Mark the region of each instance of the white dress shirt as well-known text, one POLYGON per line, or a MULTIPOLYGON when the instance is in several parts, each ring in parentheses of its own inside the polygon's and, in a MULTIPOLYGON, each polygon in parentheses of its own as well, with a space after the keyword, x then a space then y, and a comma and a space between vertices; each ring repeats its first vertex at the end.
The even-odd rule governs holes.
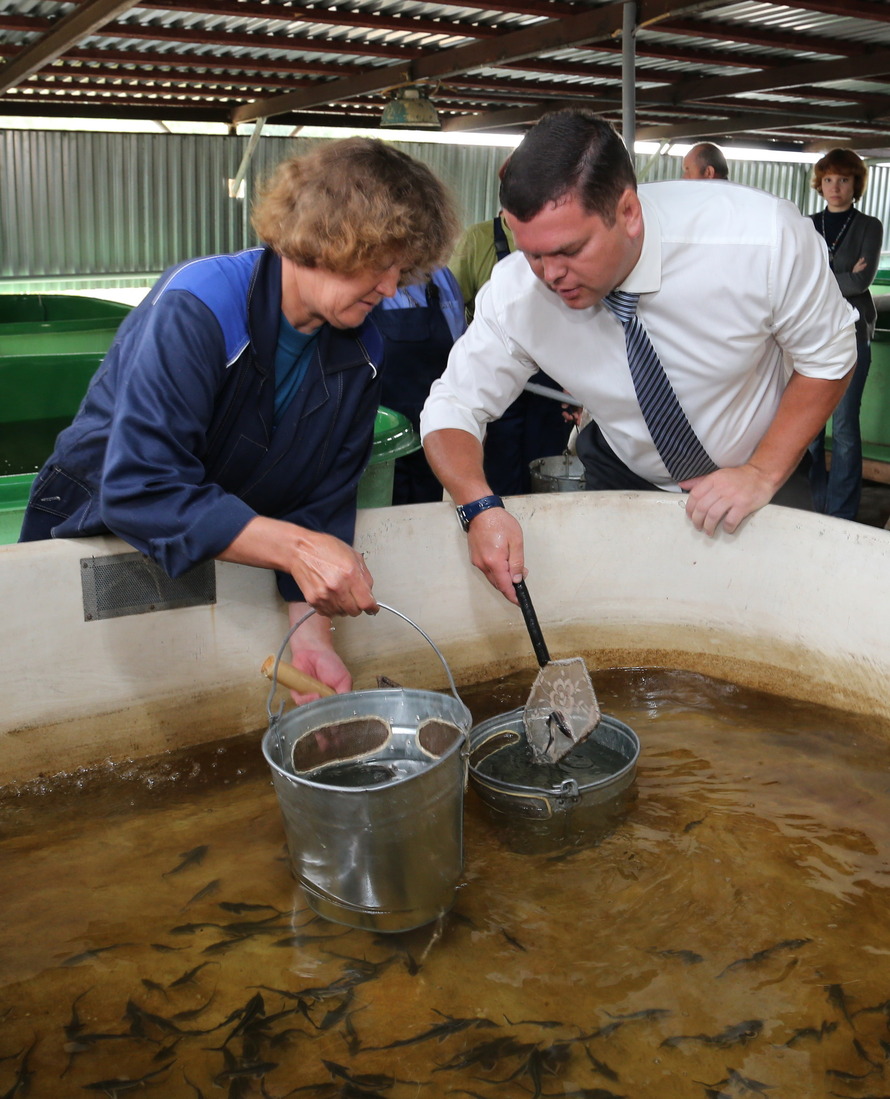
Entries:
MULTIPOLYGON (((855 363, 855 311, 846 303, 828 266, 823 241, 792 203, 755 189, 721 181, 673 181, 639 186, 645 230, 640 258, 619 289, 640 294, 638 312, 683 409, 707 452, 721 468, 741 465, 749 459, 772 422, 791 370, 812 378, 841 379, 855 363)), ((421 416, 421 436, 442 428, 461 428, 483 439, 486 423, 499 417, 538 368, 544 370, 588 409, 616 454, 637 474, 662 488, 677 489, 652 443, 635 396, 621 325, 603 305, 573 311, 532 272, 524 256, 517 252, 500 262, 476 299, 475 320, 454 347, 445 373, 434 383, 421 416)))

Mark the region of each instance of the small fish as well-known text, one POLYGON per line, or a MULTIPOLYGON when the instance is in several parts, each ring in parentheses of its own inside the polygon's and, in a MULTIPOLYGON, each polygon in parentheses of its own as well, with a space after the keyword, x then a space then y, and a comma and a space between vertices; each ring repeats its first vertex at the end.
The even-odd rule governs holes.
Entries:
POLYGON ((251 1029, 257 1021, 263 1019, 265 1015, 265 1004, 261 993, 257 993, 248 1000, 244 1007, 233 1012, 225 1023, 220 1025, 225 1025, 234 1018, 238 1019, 237 1024, 224 1040, 223 1046, 227 1045, 232 1039, 242 1035, 251 1029))
POLYGON ((863 1014, 872 1014, 876 1013, 883 1014, 890 1016, 890 1000, 886 1000, 877 1004, 859 1009, 853 1013, 853 1017, 863 1014))
POLYGON ((825 1074, 839 1079, 848 1081, 857 1080, 863 1080, 874 1074, 874 1069, 870 1070, 864 1073, 858 1074, 841 1070, 827 1069, 825 1074))
POLYGON ((93 948, 72 956, 61 962, 61 966, 70 967, 78 965, 84 962, 93 960, 103 953, 134 945, 130 942, 114 944, 109 946, 93 948))
POLYGON ((191 1088, 192 1088, 195 1094, 195 1099, 204 1099, 204 1095, 200 1088, 196 1085, 183 1073, 183 1078, 186 1084, 191 1088))
POLYGON ((83 1030, 84 1024, 81 1022, 77 1008, 80 1001, 90 990, 89 989, 80 993, 72 1003, 71 1010, 71 1017, 69 1023, 65 1025, 64 1030, 67 1038, 72 1039, 83 1030))
POLYGON ((508 943, 515 948, 523 952, 527 952, 527 948, 504 929, 501 929, 501 933, 507 943, 508 943))
POLYGON ((484 1071, 492 1071, 501 1060, 508 1057, 527 1056, 535 1046, 531 1043, 519 1043, 513 1036, 505 1036, 484 1042, 470 1049, 457 1054, 449 1061, 436 1067, 433 1071, 437 1072, 463 1069, 477 1065, 484 1071))
POLYGON ((63 1047, 66 1052, 83 1052, 100 1042, 118 1040, 132 1040, 132 1034, 128 1033, 121 1034, 117 1033, 84 1033, 65 1043, 63 1047))
POLYGON ((724 1079, 713 1084, 702 1084, 707 1090, 708 1095, 717 1095, 730 1094, 722 1091, 723 1087, 728 1086, 743 1093, 748 1092, 765 1096, 767 1091, 772 1090, 774 1086, 749 1078, 745 1077, 734 1069, 728 1069, 729 1075, 724 1079))
POLYGON ((641 1010, 627 1014, 614 1014, 610 1012, 605 1012, 610 1018, 624 1022, 635 1020, 652 1020, 664 1018, 669 1016, 673 1013, 669 1009, 655 1008, 641 1010))
POLYGON ((867 1063, 876 1068, 882 1068, 881 1062, 873 1061, 862 1044, 858 1039, 854 1038, 852 1044, 858 1055, 867 1063))
POLYGON ((236 915, 240 915, 249 912, 265 910, 271 911, 279 916, 286 914, 270 905, 262 904, 227 902, 219 902, 217 906, 225 911, 236 915))
POLYGON ((543 1028, 553 1028, 562 1027, 566 1025, 562 1020, 542 1020, 532 1019, 512 1020, 505 1015, 505 1021, 511 1026, 516 1026, 525 1025, 543 1028))
POLYGON ((825 987, 829 1003, 840 1011, 851 1027, 855 1030, 855 1025, 848 1006, 848 1000, 841 985, 839 984, 832 984, 825 987))
POLYGON ((1 1099, 13 1099, 17 1095, 26 1096, 30 1089, 30 1082, 35 1073, 30 1069, 29 1062, 30 1057, 37 1043, 36 1037, 21 1056, 15 1079, 11 1087, 1 1099))
POLYGON ((608 1037, 620 1028, 624 1024, 620 1021, 614 1021, 593 1031, 588 1034, 582 1036, 580 1040, 584 1041, 596 1038, 604 1038, 608 1037))
POLYGON ((166 998, 167 994, 166 990, 163 985, 159 984, 159 983, 147 978, 141 978, 141 982, 147 990, 160 993, 166 998))
POLYGON ((205 1011, 214 1000, 216 993, 214 992, 204 1004, 196 1008, 182 1010, 173 1014, 171 1018, 176 1022, 187 1021, 197 1017, 205 1011))
POLYGON ((689 822, 684 826, 683 831, 685 834, 690 832, 703 823, 705 818, 701 818, 689 822))
POLYGON ((183 909, 208 897, 218 892, 221 884, 221 879, 214 879, 193 895, 184 905, 183 909))
POLYGON ((334 1062, 322 1059, 322 1062, 333 1077, 342 1079, 355 1086, 362 1089, 387 1089, 392 1087, 395 1082, 394 1076, 379 1074, 370 1074, 352 1075, 345 1067, 334 1062))
POLYGON ((655 951, 655 955, 666 958, 677 959, 687 965, 691 965, 698 964, 704 961, 703 957, 694 951, 681 949, 668 949, 664 950, 655 951))
POLYGON ((241 944, 249 941, 250 936, 240 936, 219 940, 202 949, 201 954, 207 954, 214 955, 227 952, 241 944))
POLYGON ((143 1087, 148 1082, 167 1072, 170 1066, 168 1065, 147 1074, 137 1079, 133 1079, 122 1077, 93 1082, 80 1086, 86 1090, 101 1091, 112 1097, 121 1092, 130 1091, 143 1087))
POLYGON ((352 1016, 355 1012, 347 1014, 344 1018, 344 1032, 348 1050, 351 1056, 355 1057, 357 1053, 361 1051, 361 1042, 352 1020, 352 1016))
POLYGON ((172 876, 181 872, 188 868, 202 863, 209 849, 209 845, 200 845, 186 852, 180 854, 180 863, 171 870, 162 874, 163 877, 172 876))
POLYGON ((330 1029, 342 1020, 351 1004, 355 993, 351 989, 336 1007, 328 1010, 316 1028, 323 1031, 330 1029))
POLYGON ((485 1027, 493 1027, 497 1025, 490 1020, 483 1018, 456 1018, 445 1016, 446 1021, 418 1034, 411 1037, 395 1041, 384 1046, 376 1047, 365 1047, 366 1051, 377 1051, 397 1048, 432 1040, 440 1042, 452 1035, 472 1028, 485 1027))
POLYGON ((665 1039, 660 1046, 673 1047, 685 1041, 699 1041, 724 1048, 738 1044, 743 1044, 755 1037, 761 1032, 763 1025, 762 1020, 748 1020, 728 1027, 723 1031, 716 1035, 699 1034, 695 1035, 680 1035, 665 1039))
POLYGON ((137 1037, 147 1037, 146 1030, 146 1024, 155 1027, 163 1032, 178 1035, 184 1033, 176 1024, 162 1016, 144 1010, 132 1000, 128 1000, 123 1018, 130 1019, 130 1034, 137 1037))
POLYGON ((215 963, 209 962, 205 962, 199 964, 181 975, 181 976, 169 984, 167 988, 175 988, 183 986, 189 983, 193 982, 194 978, 201 970, 207 966, 215 963))
POLYGON ((218 1085, 240 1079, 259 1078, 278 1067, 278 1062, 255 1062, 224 1070, 214 1076, 213 1083, 218 1085))
POLYGON ((619 1082, 619 1077, 618 1073, 605 1063, 597 1059, 591 1052, 585 1043, 583 1047, 588 1059, 597 1072, 613 1082, 619 1082))
POLYGON ((149 944, 152 949, 160 953, 166 953, 177 952, 188 949, 188 946, 177 947, 173 947, 166 944, 158 943, 149 944))
POLYGON ((813 1038, 820 1042, 825 1035, 832 1033, 837 1029, 838 1024, 834 1022, 823 1021, 819 1028, 811 1027, 802 1028, 795 1030, 791 1037, 783 1045, 790 1048, 799 1041, 807 1040, 813 1038))
POLYGON ((751 964, 757 964, 766 960, 775 954, 783 951, 797 949, 811 942, 810 938, 784 940, 772 946, 759 951, 748 957, 739 959, 730 964, 718 974, 718 978, 734 969, 751 964))

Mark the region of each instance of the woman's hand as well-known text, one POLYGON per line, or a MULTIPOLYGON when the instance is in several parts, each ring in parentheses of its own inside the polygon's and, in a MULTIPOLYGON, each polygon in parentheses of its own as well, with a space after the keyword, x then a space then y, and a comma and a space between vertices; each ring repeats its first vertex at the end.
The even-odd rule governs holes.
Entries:
POLYGON ((372 594, 373 580, 362 556, 350 546, 333 536, 296 527, 296 540, 289 563, 288 570, 297 582, 307 602, 323 615, 346 615, 355 617, 363 613, 376 614, 379 608, 372 594))
MULTIPOLYGON (((290 645, 293 666, 330 687, 337 693, 346 693, 352 689, 352 678, 347 668, 333 647, 333 632, 330 619, 315 613, 291 636, 290 645)), ((308 603, 290 603, 289 609, 291 627, 310 610, 308 603)), ((321 696, 316 693, 302 693, 291 691, 292 697, 297 705, 317 700, 321 696)))
POLYGON ((289 522, 258 516, 251 520, 223 552, 218 555, 219 559, 253 566, 277 569, 292 575, 306 600, 319 614, 357 616, 363 613, 376 614, 379 608, 372 593, 373 579, 361 555, 343 541, 331 535, 314 531, 289 522))

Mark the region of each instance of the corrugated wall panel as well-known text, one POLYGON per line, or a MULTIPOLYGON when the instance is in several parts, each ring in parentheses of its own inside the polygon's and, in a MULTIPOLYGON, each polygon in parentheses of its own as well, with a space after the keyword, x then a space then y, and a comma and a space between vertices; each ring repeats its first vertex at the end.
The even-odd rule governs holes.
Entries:
MULTIPOLYGON (((256 243, 249 222, 249 202, 228 198, 226 181, 235 176, 248 145, 248 137, 153 134, 125 134, 0 130, 0 289, 57 289, 146 284, 168 265, 193 256, 236 250, 256 243)), ((397 146, 426 164, 454 189, 465 224, 489 218, 497 211, 497 172, 508 151, 500 146, 462 146, 400 141, 397 146)), ((818 197, 809 186, 809 167, 771 162, 731 161, 732 179, 788 197, 807 214, 819 207, 818 197)), ((308 149, 319 139, 266 137, 258 143, 246 177, 247 193, 287 155, 308 149)), ((885 251, 890 249, 890 166, 873 167, 862 208, 886 222, 885 251)), ((636 166, 642 180, 679 179, 682 161, 676 156, 636 157, 636 166)))

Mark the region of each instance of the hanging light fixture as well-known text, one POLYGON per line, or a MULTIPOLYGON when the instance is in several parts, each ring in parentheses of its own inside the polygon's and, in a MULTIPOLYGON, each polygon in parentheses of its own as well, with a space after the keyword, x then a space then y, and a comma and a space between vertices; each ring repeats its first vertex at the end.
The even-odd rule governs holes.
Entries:
POLYGON ((405 86, 394 90, 392 97, 383 110, 380 121, 381 128, 429 130, 441 130, 441 124, 436 111, 429 99, 426 89, 415 86, 405 86))

